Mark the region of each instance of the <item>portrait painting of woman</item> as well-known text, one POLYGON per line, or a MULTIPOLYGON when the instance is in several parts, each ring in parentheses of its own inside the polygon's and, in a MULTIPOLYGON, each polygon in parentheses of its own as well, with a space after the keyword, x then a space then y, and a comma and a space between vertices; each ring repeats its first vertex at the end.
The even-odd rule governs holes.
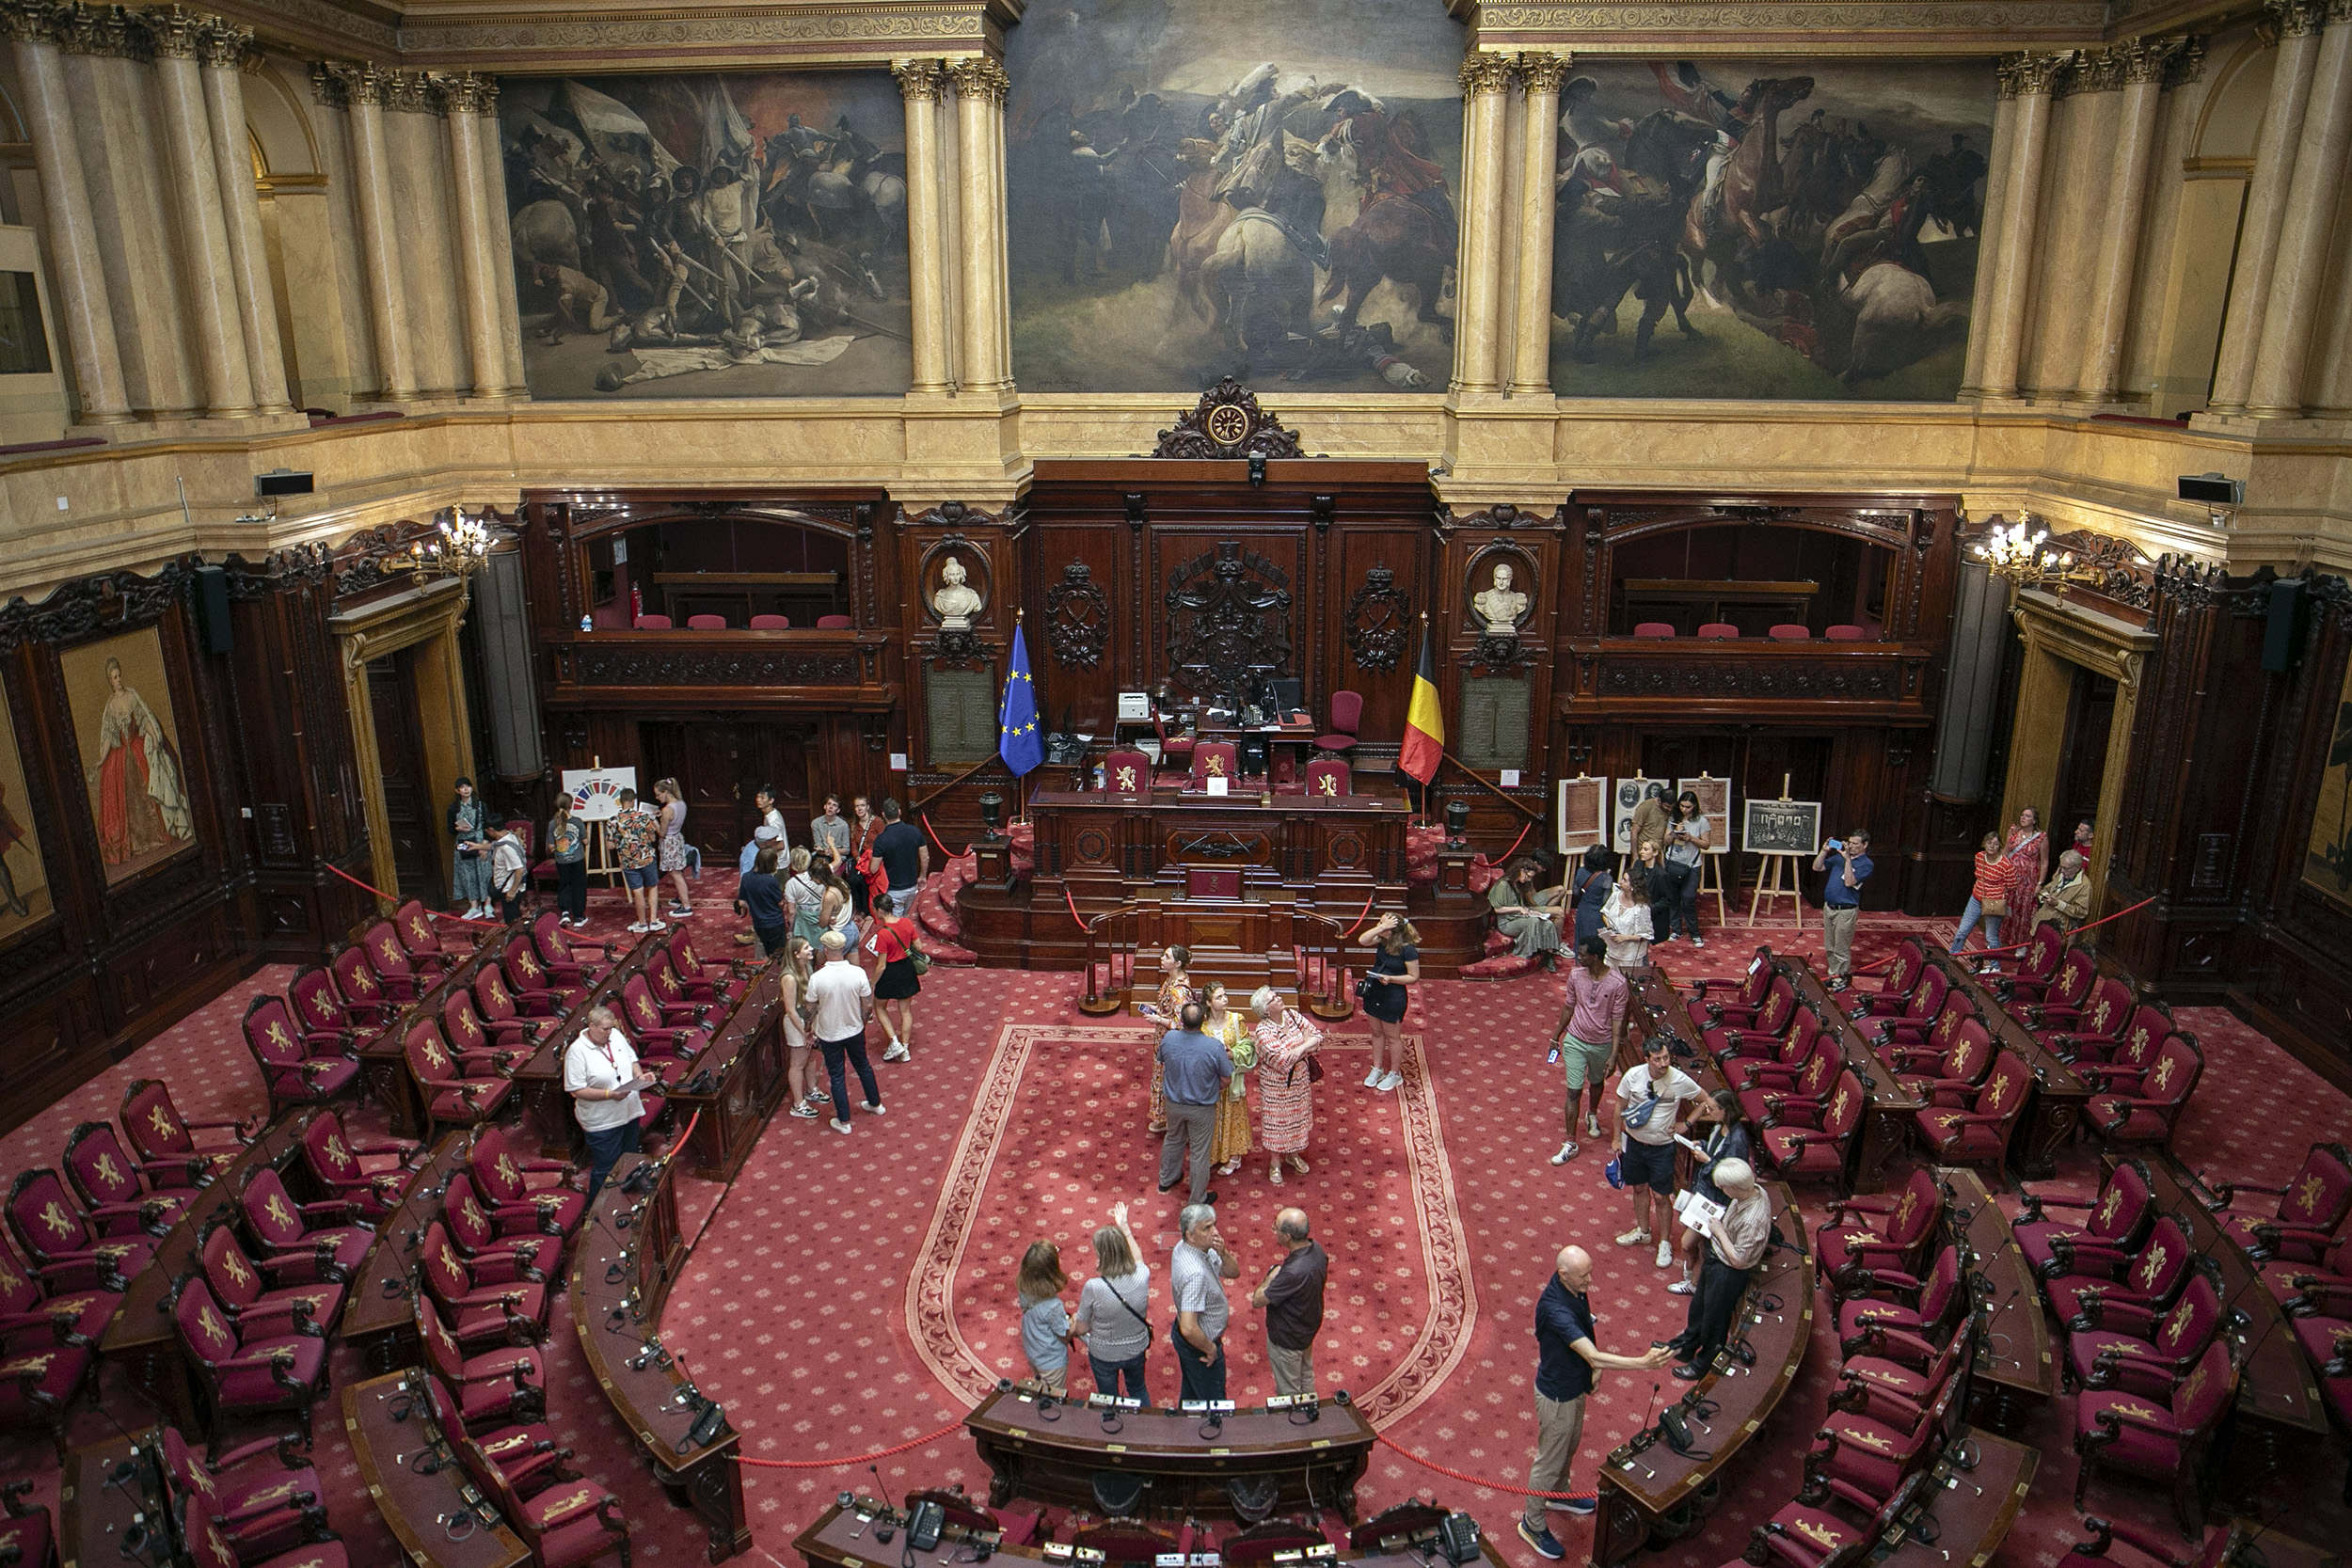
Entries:
POLYGON ((109 882, 119 881, 174 854, 196 839, 195 818, 178 742, 158 631, 151 628, 64 652, 61 659, 84 755, 87 780, 103 863, 109 882))

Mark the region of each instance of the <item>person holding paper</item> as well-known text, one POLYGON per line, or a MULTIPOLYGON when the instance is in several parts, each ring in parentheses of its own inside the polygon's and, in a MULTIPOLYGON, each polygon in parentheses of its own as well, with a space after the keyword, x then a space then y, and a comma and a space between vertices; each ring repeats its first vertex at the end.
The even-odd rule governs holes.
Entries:
MULTIPOLYGON (((1753 1136, 1743 1118, 1736 1096, 1729 1089, 1721 1089, 1691 1103, 1691 1132, 1700 1136, 1677 1135, 1677 1144, 1691 1150, 1698 1160, 1692 1185, 1676 1202, 1677 1213, 1684 1213, 1687 1198, 1695 1196, 1719 1209, 1729 1203, 1714 1179, 1717 1167, 1728 1159, 1753 1164, 1753 1136)), ((1695 1292, 1695 1276, 1707 1239, 1701 1229, 1692 1227, 1686 1214, 1678 1243, 1684 1270, 1682 1280, 1668 1287, 1671 1293, 1688 1295, 1695 1292)))
POLYGON ((1654 1194, 1661 1220, 1656 1234, 1656 1266, 1663 1270, 1673 1264, 1673 1246, 1665 1232, 1670 1223, 1676 1163, 1676 1135, 1685 1104, 1703 1098, 1702 1086, 1673 1064, 1669 1037, 1661 1033, 1645 1038, 1644 1063, 1626 1071, 1619 1080, 1616 1151, 1623 1182, 1631 1198, 1633 1227, 1616 1238, 1617 1245, 1631 1247, 1645 1246, 1652 1241, 1651 1217, 1654 1194))
POLYGON ((640 1091, 652 1081, 640 1074, 638 1057, 610 1007, 599 1006, 590 1010, 580 1034, 568 1046, 564 1065, 564 1088, 571 1098, 589 1149, 590 1174, 585 1199, 592 1208, 603 1182, 622 1153, 639 1150, 644 1108, 640 1091))
POLYGON ((1674 1370, 1675 1378, 1691 1383, 1708 1375, 1726 1343, 1751 1275, 1767 1250, 1772 1232, 1770 1203, 1747 1162, 1726 1159, 1715 1164, 1713 1180, 1728 1200, 1724 1212, 1710 1222, 1708 1257, 1684 1331, 1666 1345, 1684 1358, 1674 1370))

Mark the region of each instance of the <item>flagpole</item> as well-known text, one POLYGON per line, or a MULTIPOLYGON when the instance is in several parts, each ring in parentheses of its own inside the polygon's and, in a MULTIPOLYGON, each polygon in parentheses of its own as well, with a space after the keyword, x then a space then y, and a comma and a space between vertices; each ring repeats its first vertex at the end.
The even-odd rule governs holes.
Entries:
MULTIPOLYGON (((1029 788, 1026 774, 1015 779, 1016 788, 1016 808, 1014 822, 1026 822, 1029 788)), ((1025 607, 1016 607, 1016 637, 1020 635, 1025 612, 1025 607)), ((1032 705, 1035 705, 1034 682, 1032 677, 1032 705)))

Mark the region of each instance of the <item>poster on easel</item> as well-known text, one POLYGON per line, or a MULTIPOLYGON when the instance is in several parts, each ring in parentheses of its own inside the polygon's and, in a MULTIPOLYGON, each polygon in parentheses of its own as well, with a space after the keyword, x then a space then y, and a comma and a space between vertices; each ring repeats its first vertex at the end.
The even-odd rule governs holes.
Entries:
POLYGON ((619 797, 637 788, 635 767, 603 768, 598 757, 587 769, 563 769, 560 784, 570 797, 573 815, 588 824, 586 875, 617 879, 620 867, 613 856, 608 827, 619 815, 619 797))
POLYGON ((1819 853, 1821 803, 1783 800, 1759 800, 1752 797, 1747 800, 1740 842, 1752 853, 1799 855, 1810 859, 1819 853))
POLYGON ((1581 775, 1558 782, 1557 801, 1557 851, 1564 857, 1581 855, 1585 849, 1609 840, 1609 806, 1611 797, 1607 780, 1581 775))
POLYGON ((1732 844, 1730 816, 1730 781, 1703 774, 1694 778, 1678 779, 1674 783, 1677 800, 1685 792, 1696 795, 1701 813, 1709 822, 1704 852, 1711 856, 1728 853, 1732 844))
POLYGON ((1652 779, 1638 774, 1634 777, 1614 779, 1609 797, 1612 820, 1611 848, 1619 856, 1630 856, 1634 850, 1632 840, 1632 821, 1635 811, 1645 798, 1652 792, 1664 793, 1669 789, 1668 781, 1652 779))

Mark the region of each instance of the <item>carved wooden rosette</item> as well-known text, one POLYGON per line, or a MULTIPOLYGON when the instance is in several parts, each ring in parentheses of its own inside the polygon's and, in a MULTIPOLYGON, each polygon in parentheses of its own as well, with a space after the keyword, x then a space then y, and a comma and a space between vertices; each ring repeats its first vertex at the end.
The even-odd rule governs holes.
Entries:
POLYGON ((1091 569, 1083 560, 1066 562, 1061 579, 1047 591, 1044 601, 1047 643, 1057 665, 1066 669, 1090 670, 1098 666, 1108 642, 1112 609, 1104 588, 1094 580, 1091 569))
POLYGON ((1193 409, 1180 418, 1173 428, 1161 431, 1152 457, 1183 459, 1304 458, 1296 435, 1262 408, 1253 393, 1228 375, 1202 395, 1193 409))

